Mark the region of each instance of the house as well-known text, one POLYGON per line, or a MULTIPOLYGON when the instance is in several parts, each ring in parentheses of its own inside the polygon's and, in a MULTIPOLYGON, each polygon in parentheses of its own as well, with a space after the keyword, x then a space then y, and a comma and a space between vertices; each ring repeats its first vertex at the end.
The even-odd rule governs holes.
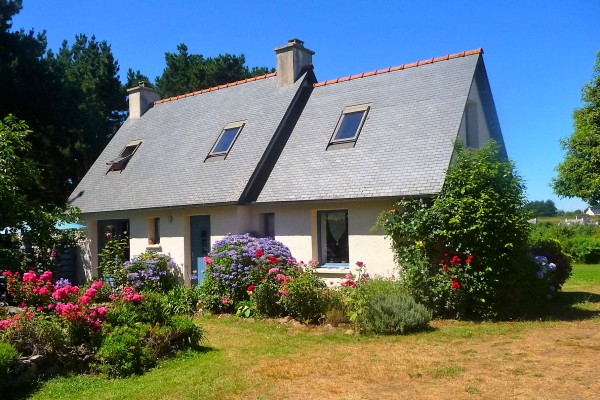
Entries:
POLYGON ((585 211, 584 213, 590 216, 596 216, 600 215, 600 207, 588 207, 585 211))
POLYGON ((98 252, 109 238, 128 233, 131 255, 150 249, 169 253, 180 266, 184 278, 203 267, 202 257, 207 254, 212 243, 230 233, 252 232, 274 237, 288 246, 298 260, 318 259, 320 274, 333 277, 344 275, 359 259, 367 265, 371 273, 386 275, 393 273, 394 261, 388 237, 373 227, 379 214, 401 197, 429 196, 439 192, 452 157, 454 140, 459 139, 468 147, 477 148, 493 137, 506 152, 483 60, 483 50, 479 49, 322 82, 318 81, 313 70, 312 53, 296 38, 276 50, 277 72, 160 101, 153 89, 142 86, 129 90, 130 115, 72 194, 70 202, 80 208, 88 232, 81 266, 87 277, 97 276, 98 252))

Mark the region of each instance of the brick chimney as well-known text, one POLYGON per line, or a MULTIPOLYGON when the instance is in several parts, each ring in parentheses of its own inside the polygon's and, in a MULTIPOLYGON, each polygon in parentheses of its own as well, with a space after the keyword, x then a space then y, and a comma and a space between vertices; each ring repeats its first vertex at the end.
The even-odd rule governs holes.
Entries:
POLYGON ((295 38, 289 40, 288 44, 274 49, 276 53, 277 64, 276 68, 277 74, 277 82, 278 86, 283 86, 293 84, 300 76, 304 72, 306 67, 312 65, 312 55, 316 54, 303 46, 304 42, 295 38))
POLYGON ((152 107, 154 102, 155 101, 160 99, 158 92, 151 88, 145 86, 145 82, 140 82, 138 87, 131 88, 127 90, 129 98, 129 119, 140 119, 142 115, 152 107))

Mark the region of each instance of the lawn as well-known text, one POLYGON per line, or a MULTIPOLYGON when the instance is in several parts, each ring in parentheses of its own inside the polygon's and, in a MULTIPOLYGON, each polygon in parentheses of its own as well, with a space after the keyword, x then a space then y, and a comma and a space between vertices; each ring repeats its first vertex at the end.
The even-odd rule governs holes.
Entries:
POLYGON ((260 321, 239 319, 234 317, 201 317, 200 321, 207 331, 206 351, 202 353, 187 353, 164 363, 143 376, 117 380, 107 380, 92 375, 52 379, 30 395, 35 399, 355 399, 409 398, 414 399, 509 399, 596 399, 600 390, 597 363, 600 358, 600 265, 577 265, 561 296, 548 304, 548 311, 542 319, 522 322, 478 323, 450 321, 435 321, 430 332, 398 337, 370 337, 346 333, 347 328, 334 330, 323 327, 312 328, 284 325, 276 321, 260 321))

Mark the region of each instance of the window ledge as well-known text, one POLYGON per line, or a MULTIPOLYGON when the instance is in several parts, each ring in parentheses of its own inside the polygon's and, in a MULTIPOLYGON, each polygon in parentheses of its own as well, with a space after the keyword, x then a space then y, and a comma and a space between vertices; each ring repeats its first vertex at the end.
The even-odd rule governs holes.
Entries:
POLYGON ((162 248, 160 244, 150 244, 146 246, 146 250, 149 251, 153 251, 158 252, 162 251, 162 248))
POLYGON ((319 274, 326 275, 335 275, 346 274, 350 272, 350 270, 349 266, 347 267, 334 268, 320 267, 316 268, 316 272, 319 274))

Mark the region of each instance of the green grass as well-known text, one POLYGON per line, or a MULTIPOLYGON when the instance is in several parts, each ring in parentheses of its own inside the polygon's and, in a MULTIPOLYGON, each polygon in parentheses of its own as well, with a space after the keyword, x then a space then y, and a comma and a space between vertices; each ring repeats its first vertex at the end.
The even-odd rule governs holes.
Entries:
MULTIPOLYGON (((76 376, 56 378, 42 384, 30 397, 34 399, 182 399, 279 398, 273 383, 285 381, 287 376, 280 376, 278 365, 295 360, 308 360, 315 354, 324 354, 330 357, 344 357, 365 346, 372 348, 382 347, 384 353, 363 354, 361 369, 376 368, 378 358, 384 357, 386 349, 410 349, 410 354, 427 354, 433 351, 448 352, 456 344, 462 346, 463 363, 451 361, 418 364, 406 374, 411 378, 428 377, 442 380, 459 379, 469 370, 469 362, 481 359, 482 343, 487 343, 489 349, 503 348, 533 332, 543 333, 549 329, 557 329, 573 320, 597 320, 600 312, 600 265, 575 265, 573 274, 559 297, 547 304, 546 317, 524 321, 475 323, 460 321, 435 321, 430 332, 401 336, 384 337, 348 335, 342 330, 331 332, 301 328, 289 330, 275 321, 246 320, 233 317, 201 317, 199 321, 207 331, 206 352, 186 352, 173 359, 160 363, 158 367, 143 375, 124 379, 108 380, 98 376, 76 376), (251 374, 254 367, 260 369, 251 374)), ((486 388, 478 384, 470 386, 465 381, 466 392, 472 394, 482 393, 486 388)), ((512 375, 521 375, 528 368, 522 365, 510 370, 512 375)))

